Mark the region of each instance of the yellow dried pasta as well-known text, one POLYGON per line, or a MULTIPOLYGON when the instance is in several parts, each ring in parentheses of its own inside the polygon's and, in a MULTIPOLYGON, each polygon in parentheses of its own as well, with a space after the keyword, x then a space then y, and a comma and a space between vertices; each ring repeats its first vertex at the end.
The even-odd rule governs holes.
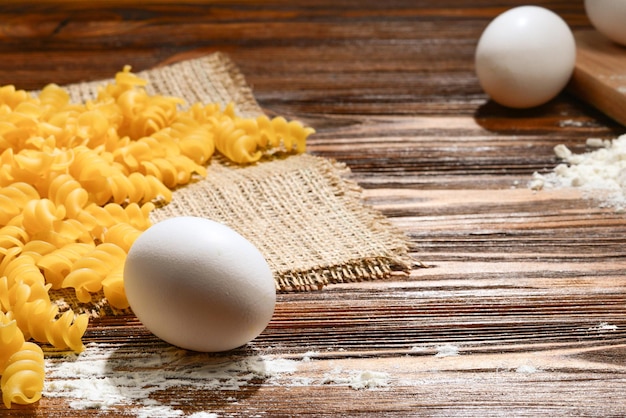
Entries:
POLYGON ((279 152, 296 153, 303 153, 306 149, 306 138, 314 132, 312 128, 303 126, 299 121, 288 121, 282 117, 278 117, 271 119, 264 115, 253 118, 244 118, 235 116, 233 106, 229 105, 223 113, 215 112, 215 107, 209 107, 207 111, 203 111, 197 106, 192 108, 192 112, 214 128, 215 148, 233 162, 244 164, 259 161, 263 155, 279 152))
POLYGON ((67 288, 74 288, 78 300, 84 303, 91 302, 92 294, 99 292, 102 288, 102 283, 113 270, 124 264, 124 262, 127 252, 116 244, 110 243, 102 243, 97 246, 90 252, 84 255, 74 262, 68 274, 62 282, 62 287, 67 288))
POLYGON ((58 306, 45 297, 36 298, 33 294, 43 291, 41 284, 30 287, 23 283, 18 283, 13 287, 14 301, 7 315, 16 320, 18 325, 27 339, 32 339, 38 342, 50 344, 56 348, 63 349, 69 349, 79 352, 85 349, 81 339, 87 327, 88 319, 87 314, 75 315, 73 311, 69 310, 60 315, 58 306))
POLYGON ((12 403, 23 404, 28 404, 36 402, 41 398, 44 384, 45 373, 44 368, 44 355, 42 349, 37 345, 31 342, 24 342, 18 351, 16 352, 8 359, 6 367, 0 379, 0 389, 2 393, 3 402, 6 407, 10 409, 12 403))
MULTIPOLYGON (((0 350, 0 374, 3 374, 9 359, 13 354, 20 350, 25 340, 24 335, 17 325, 16 321, 9 318, 0 310, 0 340, 2 343, 2 350, 0 350)), ((0 95, 2 92, 0 89, 0 95)))
POLYGON ((50 284, 52 289, 60 289, 65 278, 71 270, 75 262, 83 256, 90 252, 95 248, 95 244, 91 243, 71 243, 60 248, 56 248, 52 251, 42 256, 36 262, 37 267, 42 271, 45 278, 46 283, 50 284))
POLYGON ((3 226, 8 225, 12 219, 19 215, 28 202, 41 198, 40 197, 36 189, 32 186, 23 182, 15 182, 0 189, 0 225, 3 226))
POLYGON ((89 303, 94 293, 102 292, 112 308, 129 308, 124 289, 123 266, 129 249, 138 236, 151 225, 149 216, 156 204, 166 204, 172 200, 172 190, 207 174, 206 165, 217 151, 234 163, 249 164, 278 152, 299 153, 305 152, 306 140, 314 131, 298 122, 280 118, 244 118, 237 115, 232 104, 223 107, 215 103, 192 103, 188 108, 182 98, 148 94, 145 89, 146 81, 131 72, 128 66, 115 75, 114 81, 99 88, 96 99, 72 104, 68 92, 55 84, 48 85, 36 96, 10 86, 0 87, 0 353, 1 388, 4 404, 36 402, 40 398, 44 377, 42 349, 31 341, 80 352, 84 348, 82 339, 88 324, 87 314, 76 315, 71 309, 61 313, 49 294, 50 289, 72 288, 79 302, 89 303))
POLYGON ((41 396, 43 390, 44 376, 44 358, 42 349, 34 343, 26 342, 23 334, 16 322, 0 311, 0 342, 2 346, 0 353, 0 389, 5 407, 10 408, 12 403, 26 404, 36 402, 41 396))
POLYGON ((118 309, 125 309, 129 307, 129 303, 126 296, 123 279, 123 265, 119 265, 110 272, 102 282, 103 292, 111 306, 118 309))

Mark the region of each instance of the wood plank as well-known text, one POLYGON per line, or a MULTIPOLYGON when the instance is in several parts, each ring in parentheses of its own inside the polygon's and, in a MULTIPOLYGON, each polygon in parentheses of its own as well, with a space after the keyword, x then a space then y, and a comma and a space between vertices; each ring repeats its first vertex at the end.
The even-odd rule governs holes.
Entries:
MULTIPOLYGON (((309 145, 309 152, 346 162, 352 171, 351 178, 363 187, 365 201, 381 211, 409 237, 412 256, 430 267, 413 269, 409 277, 374 282, 337 284, 318 292, 280 294, 274 317, 265 332, 246 347, 223 354, 178 353, 149 333, 134 316, 106 317, 90 323, 84 342, 102 355, 100 378, 111 404, 108 408, 76 409, 80 398, 46 396, 35 405, 0 408, 0 416, 81 417, 150 415, 146 405, 130 395, 143 389, 118 383, 128 377, 161 379, 163 370, 171 373, 164 389, 144 389, 156 407, 170 407, 163 415, 216 414, 229 417, 268 416, 472 416, 476 417, 573 416, 626 416, 623 390, 626 379, 625 215, 603 208, 574 189, 531 191, 526 186, 534 171, 549 172, 558 162, 552 148, 562 142, 576 153, 586 152, 585 139, 592 137, 611 139, 624 132, 624 126, 567 92, 540 108, 516 112, 491 103, 481 91, 473 70, 473 52, 480 33, 492 18, 519 2, 482 0, 411 1, 284 0, 190 1, 30 1, 0 5, 0 82, 24 88, 109 77, 126 63, 138 70, 216 50, 228 53, 242 70, 266 112, 300 118, 318 130, 309 145), (239 388, 207 389, 217 370, 230 369, 250 359, 266 365, 266 375, 231 370, 239 388), (358 388, 362 371, 374 378, 370 387, 358 388), (274 361, 292 362, 289 371, 271 370, 274 361), (201 379, 188 377, 193 370, 205 373, 201 379)), ((590 29, 582 2, 546 0, 539 3, 559 13, 576 31, 590 29)), ((81 358, 67 358, 47 348, 51 369, 80 372, 81 358)), ((49 384, 91 383, 58 375, 48 375, 49 384)))
POLYGON ((570 83, 568 87, 577 96, 593 105, 620 123, 626 126, 626 48, 614 43, 595 30, 575 31, 575 38, 577 46, 577 55, 575 69, 570 83))

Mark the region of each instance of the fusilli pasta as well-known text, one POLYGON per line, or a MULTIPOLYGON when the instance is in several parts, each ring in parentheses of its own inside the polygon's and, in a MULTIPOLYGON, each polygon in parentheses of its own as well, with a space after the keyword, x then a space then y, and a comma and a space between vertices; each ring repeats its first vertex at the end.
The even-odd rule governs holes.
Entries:
POLYGON ((28 404, 36 402, 41 398, 44 384, 45 371, 44 370, 44 357, 42 349, 36 344, 31 342, 24 342, 18 351, 13 354, 8 360, 5 368, 0 379, 0 388, 2 392, 3 403, 9 409, 12 403, 23 404, 28 404))
POLYGON ((0 312, 0 340, 2 343, 2 350, 0 350, 0 373, 2 375, 8 363, 9 358, 15 353, 20 350, 25 340, 24 335, 17 325, 16 321, 9 318, 2 312, 0 312))
POLYGON ((124 289, 123 268, 127 253, 138 236, 150 226, 150 213, 156 205, 171 202, 173 189, 207 175, 206 165, 216 151, 234 163, 249 164, 278 152, 300 153, 305 151, 306 138, 315 131, 297 122, 280 118, 242 118, 237 115, 233 105, 194 103, 187 107, 182 98, 148 94, 145 89, 146 81, 131 72, 128 66, 115 75, 115 80, 99 88, 96 99, 82 103, 71 103, 69 93, 55 84, 48 85, 36 96, 10 86, 0 87, 0 309, 0 387, 5 405, 36 402, 40 398, 44 380, 43 353, 40 347, 29 340, 79 352, 84 348, 82 340, 88 321, 86 314, 77 315, 70 309, 62 313, 50 298, 49 289, 72 288, 79 302, 90 303, 93 293, 102 292, 111 306, 122 309, 129 308, 124 289))
POLYGON ((34 343, 26 342, 25 337, 16 322, 0 311, 0 341, 2 345, 0 352, 0 388, 5 406, 9 409, 12 402, 22 404, 32 403, 40 399, 43 388, 44 376, 44 358, 42 349, 34 343))
POLYGON ((102 281, 116 268, 124 264, 126 253, 123 249, 112 243, 102 243, 97 246, 90 252, 86 254, 74 262, 69 273, 62 282, 62 287, 70 287, 75 289, 77 299, 81 302, 86 303, 91 301, 92 294, 99 292, 102 288, 102 281))

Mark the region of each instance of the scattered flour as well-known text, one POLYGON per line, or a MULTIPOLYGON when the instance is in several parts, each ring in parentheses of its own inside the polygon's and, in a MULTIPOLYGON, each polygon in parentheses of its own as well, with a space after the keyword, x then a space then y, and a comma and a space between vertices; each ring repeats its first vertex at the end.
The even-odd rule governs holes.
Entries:
POLYGON ((596 149, 585 154, 573 154, 566 146, 562 144, 555 147, 555 154, 565 162, 560 164, 549 174, 534 173, 529 185, 533 189, 575 187, 580 188, 584 191, 586 197, 595 199, 601 202, 601 207, 610 207, 620 212, 626 211, 626 134, 611 141, 594 138, 587 140, 587 146, 596 149))
POLYGON ((559 126, 564 127, 583 127, 587 125, 588 125, 588 123, 581 121, 580 121, 569 119, 565 120, 563 120, 559 121, 559 126))
MULTIPOLYGON (((87 344, 86 350, 79 355, 64 353, 48 352, 46 356, 46 378, 43 396, 50 398, 64 398, 73 410, 97 410, 103 414, 123 405, 125 412, 139 418, 162 417, 214 418, 219 416, 209 411, 186 415, 182 408, 182 403, 164 404, 157 400, 159 392, 186 387, 194 391, 224 391, 237 390, 250 384, 290 386, 305 386, 334 384, 347 386, 356 390, 386 388, 389 384, 389 374, 381 372, 368 370, 350 370, 336 369, 317 378, 295 375, 301 366, 312 361, 320 353, 312 351, 304 353, 300 361, 255 354, 249 355, 227 356, 193 353, 173 347, 169 347, 149 352, 138 353, 103 344, 87 344)), ((225 395, 227 402, 238 402, 234 397, 225 395)))
POLYGON ((455 345, 449 344, 448 344, 437 347, 437 353, 434 355, 437 357, 444 357, 457 356, 459 353, 459 347, 455 345))
POLYGON ((535 373, 539 371, 536 367, 528 364, 523 364, 525 365, 520 365, 516 370, 517 373, 528 374, 530 374, 535 373))
POLYGON ((312 357, 315 357, 319 355, 319 352, 315 351, 308 351, 303 355, 302 360, 304 362, 310 362, 312 359, 312 357))
POLYGON ((364 389, 369 389, 387 387, 389 384, 389 374, 383 372, 371 371, 354 371, 346 372, 341 369, 336 369, 331 372, 324 375, 321 384, 334 384, 347 385, 352 388, 357 390, 364 389))
POLYGON ((444 357, 457 356, 459 353, 459 347, 455 345, 451 344, 443 344, 445 345, 427 346, 412 346, 409 351, 412 354, 407 354, 407 356, 416 353, 425 353, 430 351, 433 347, 435 351, 435 357, 444 357))
MULTIPOLYGON (((112 349, 102 344, 89 344, 81 355, 46 356, 47 377, 43 395, 50 398, 56 397, 65 398, 72 409, 96 409, 105 411, 119 405, 124 405, 126 411, 138 417, 181 417, 186 415, 174 405, 164 405, 149 396, 176 387, 188 387, 194 390, 235 390, 254 381, 261 381, 265 384, 277 384, 276 380, 282 376, 297 371, 298 361, 256 355, 231 357, 219 357, 207 355, 203 365, 198 366, 198 353, 190 356, 188 352, 176 348, 164 349, 157 352, 135 353, 126 353, 112 349)), ((208 412, 192 414, 193 418, 217 417, 217 415, 208 412)))
POLYGON ((603 322, 598 325, 599 326, 589 328, 589 331, 617 331, 618 327, 616 325, 608 324, 607 322, 603 322))

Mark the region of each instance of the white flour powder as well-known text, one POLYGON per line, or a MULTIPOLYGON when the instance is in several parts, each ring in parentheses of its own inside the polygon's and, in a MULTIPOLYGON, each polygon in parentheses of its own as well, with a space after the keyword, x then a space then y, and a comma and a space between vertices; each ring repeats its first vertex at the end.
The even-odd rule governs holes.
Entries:
POLYGON ((528 374, 536 373, 540 370, 534 366, 530 364, 524 364, 517 367, 516 371, 517 373, 528 374))
POLYGON ((459 355, 459 347, 455 345, 449 344, 444 344, 446 345, 438 346, 437 349, 437 353, 434 355, 437 357, 448 357, 455 356, 459 355))
POLYGON ((589 328, 589 331, 601 331, 599 332, 606 331, 617 331, 618 327, 615 325, 609 324, 605 322, 601 322, 598 326, 589 328))
POLYGON ((381 388, 389 385, 389 373, 370 371, 354 371, 346 372, 340 368, 336 368, 329 373, 325 374, 321 382, 323 384, 334 384, 347 385, 352 388, 359 390, 364 389, 381 388))
POLYGON ((573 187, 581 188, 585 192, 585 196, 599 201, 601 207, 611 207, 620 212, 626 210, 626 134, 611 141, 596 139, 588 139, 587 146, 598 149, 582 154, 574 154, 564 145, 555 146, 555 154, 565 162, 556 167, 551 173, 544 175, 535 172, 529 186, 533 189, 573 187))
MULTIPOLYGON (((224 356, 194 353, 172 347, 142 353, 120 349, 104 344, 91 343, 81 355, 46 353, 46 380, 43 396, 50 398, 64 398, 72 409, 96 409, 104 412, 123 405, 124 412, 139 417, 182 417, 186 415, 178 404, 164 405, 152 396, 164 391, 186 387, 194 391, 237 390, 247 385, 259 382, 263 385, 300 386, 323 385, 344 385, 356 390, 378 389, 388 386, 389 377, 387 373, 365 370, 345 370, 338 368, 317 378, 295 375, 300 366, 311 363, 318 353, 313 351, 306 352, 299 360, 285 359, 262 355, 224 356)), ((208 411, 192 414, 190 418, 201 418, 218 417, 214 413, 208 411)))
MULTIPOLYGON (((95 409, 106 410, 115 406, 123 405, 126 411, 134 414, 138 417, 175 417, 184 416, 183 411, 174 405, 164 405, 149 397, 157 392, 166 391, 175 387, 188 387, 194 390, 235 390, 255 380, 262 380, 264 384, 273 384, 280 375, 292 373, 297 370, 297 361, 273 358, 256 355, 232 358, 206 355, 202 362, 197 361, 200 354, 192 354, 172 347, 153 352, 139 353, 135 352, 127 353, 102 345, 89 344, 81 355, 46 356, 47 377, 43 395, 50 398, 59 397, 67 399, 69 406, 74 409, 95 409)), ((217 416, 209 413, 196 414, 191 416, 195 418, 217 416)))

